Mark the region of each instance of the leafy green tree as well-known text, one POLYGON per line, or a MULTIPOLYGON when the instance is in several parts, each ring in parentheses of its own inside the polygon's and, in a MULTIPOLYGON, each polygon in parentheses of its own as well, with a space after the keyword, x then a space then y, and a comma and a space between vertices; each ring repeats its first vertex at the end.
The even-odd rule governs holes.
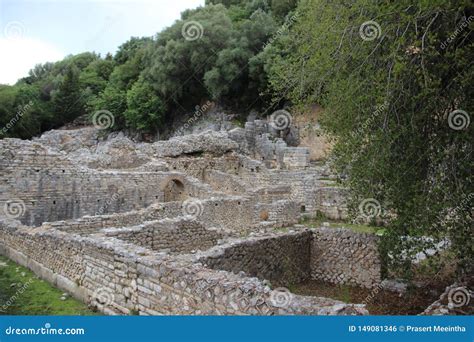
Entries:
POLYGON ((127 126, 139 131, 150 132, 155 132, 160 129, 163 122, 164 114, 166 108, 161 99, 157 96, 156 92, 152 86, 142 78, 140 78, 127 93, 127 109, 124 114, 125 116, 127 126))
POLYGON ((382 2, 336 2, 329 5, 325 0, 302 1, 298 10, 301 17, 291 31, 290 39, 281 49, 282 59, 275 59, 270 71, 270 81, 276 94, 286 93, 298 108, 319 102, 325 109, 322 124, 335 139, 335 167, 348 174, 347 185, 352 189, 354 214, 360 214, 359 206, 363 199, 373 198, 378 201, 389 225, 382 244, 390 269, 396 266, 409 271, 410 260, 404 253, 414 254, 427 246, 421 239, 408 239, 403 236, 430 236, 438 240, 449 238, 452 244, 451 251, 458 264, 460 273, 469 272, 474 256, 474 236, 472 232, 473 167, 472 150, 473 124, 467 124, 473 112, 474 91, 470 83, 473 78, 472 58, 473 54, 472 30, 456 30, 472 13, 472 5, 467 1, 434 1, 414 3, 410 1, 382 2), (458 126, 454 126, 454 115, 458 115, 458 126))
POLYGON ((83 98, 79 80, 79 69, 73 64, 68 66, 62 81, 52 97, 52 102, 56 116, 56 124, 61 125, 71 121, 85 113, 84 105, 85 103, 83 98))

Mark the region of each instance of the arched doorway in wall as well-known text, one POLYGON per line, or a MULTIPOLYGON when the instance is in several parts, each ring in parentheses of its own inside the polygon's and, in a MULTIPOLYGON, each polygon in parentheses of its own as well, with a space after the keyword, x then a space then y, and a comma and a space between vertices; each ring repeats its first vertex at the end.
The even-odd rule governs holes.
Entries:
POLYGON ((165 185, 163 188, 164 198, 164 202, 179 201, 184 201, 188 197, 183 182, 177 179, 170 179, 165 185))

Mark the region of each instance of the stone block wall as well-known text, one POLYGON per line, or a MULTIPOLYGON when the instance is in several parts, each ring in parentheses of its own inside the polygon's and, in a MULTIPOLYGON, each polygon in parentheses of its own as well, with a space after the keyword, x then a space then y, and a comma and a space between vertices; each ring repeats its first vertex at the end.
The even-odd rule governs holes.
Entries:
POLYGON ((311 260, 310 265, 312 278, 339 284, 357 285, 368 288, 371 288, 381 283, 381 264, 379 256, 377 243, 378 237, 372 234, 354 232, 350 229, 336 228, 319 228, 314 230, 311 251, 311 260))
POLYGON ((261 203, 257 205, 257 212, 258 216, 256 220, 273 222, 274 226, 281 227, 290 226, 298 223, 300 215, 300 209, 299 204, 294 201, 286 200, 281 200, 270 203, 261 203))
POLYGON ((40 231, 22 226, 13 221, 0 221, 0 252, 15 261, 31 269, 40 277, 69 292, 77 298, 107 314, 127 314, 138 313, 142 315, 173 314, 229 314, 252 314, 267 315, 284 314, 341 315, 368 314, 363 305, 346 304, 336 300, 326 298, 291 295, 288 303, 284 307, 275 303, 273 291, 256 278, 242 277, 229 272, 212 270, 185 258, 177 259, 110 237, 82 237, 52 229, 40 231))
POLYGON ((206 229, 195 220, 188 218, 179 218, 177 219, 168 219, 157 221, 147 222, 139 227, 119 228, 111 228, 103 230, 105 236, 110 236, 145 247, 158 251, 163 251, 177 253, 186 253, 198 250, 206 250, 215 245, 222 236, 216 229, 206 229))
POLYGON ((206 171, 204 176, 203 181, 210 185, 216 191, 222 192, 228 194, 239 195, 246 194, 250 189, 250 187, 238 177, 234 175, 227 173, 219 171, 214 170, 206 171))
POLYGON ((322 213, 327 217, 334 220, 343 220, 348 218, 348 212, 347 201, 348 193, 347 189, 339 187, 323 186, 316 189, 316 210, 322 213))
POLYGON ((229 246, 224 245, 220 246, 209 255, 199 260, 212 269, 219 269, 229 271, 237 274, 242 271, 249 275, 268 280, 281 286, 298 283, 309 278, 310 274, 309 261, 310 263, 311 239, 311 233, 307 231, 262 238, 250 238, 243 241, 234 243, 229 246))

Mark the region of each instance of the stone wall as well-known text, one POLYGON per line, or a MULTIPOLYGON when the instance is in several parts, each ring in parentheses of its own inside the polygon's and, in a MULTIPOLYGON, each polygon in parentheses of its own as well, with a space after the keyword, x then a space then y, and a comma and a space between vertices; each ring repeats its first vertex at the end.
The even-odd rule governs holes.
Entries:
MULTIPOLYGON (((262 161, 266 167, 284 169, 297 169, 309 167, 309 149, 302 147, 289 147, 287 143, 281 136, 283 132, 275 130, 266 120, 256 120, 251 122, 246 122, 245 128, 238 128, 234 129, 229 132, 229 137, 238 143, 241 151, 252 156, 254 158, 262 161)), ((287 136, 287 140, 298 140, 297 135, 297 130, 293 127, 288 129, 290 134, 295 138, 287 136)))
POLYGON ((32 143, 11 139, 0 142, 1 148, 7 147, 0 156, 0 203, 2 207, 9 201, 24 203, 24 214, 21 218, 22 222, 29 225, 38 225, 45 221, 55 221, 85 216, 130 211, 148 206, 154 202, 163 201, 163 187, 170 179, 179 178, 184 184, 188 196, 207 197, 213 189, 181 173, 154 172, 99 171, 79 167, 70 163, 62 154, 50 150, 36 143, 32 143))
POLYGON ((348 218, 348 212, 347 201, 348 193, 347 189, 341 187, 327 186, 319 186, 315 191, 316 201, 316 205, 315 209, 323 214, 330 219, 337 220, 343 220, 348 218))
POLYGON ((210 253, 210 255, 199 260, 212 269, 217 269, 226 270, 237 274, 242 271, 249 275, 268 280, 280 286, 283 286, 298 283, 309 278, 310 274, 309 261, 310 261, 311 235, 309 231, 259 238, 252 238, 226 245, 220 246, 210 253))
POLYGON ((377 243, 378 237, 372 234, 362 233, 356 233, 349 229, 339 228, 319 228, 314 230, 311 251, 311 260, 310 265, 312 278, 339 284, 359 285, 364 287, 371 288, 381 283, 381 264, 379 256, 377 243))
POLYGON ((109 228, 102 231, 106 236, 113 237, 158 251, 178 253, 185 253, 194 252, 197 250, 206 250, 217 244, 218 239, 223 236, 215 229, 205 229, 201 224, 194 220, 189 218, 179 218, 175 219, 166 219, 158 221, 147 222, 139 226, 123 228, 109 228))
POLYGON ((309 314, 318 315, 341 314, 368 314, 363 305, 345 304, 339 301, 326 298, 291 295, 290 300, 283 306, 274 300, 274 291, 257 279, 235 275, 229 272, 213 270, 185 258, 177 259, 163 253, 159 253, 110 237, 83 237, 51 229, 33 229, 19 225, 17 221, 0 220, 0 252, 15 261, 31 269, 40 277, 69 292, 86 303, 94 306, 106 314, 128 314, 137 313, 143 315, 170 314, 259 314, 263 315, 286 314, 309 314))

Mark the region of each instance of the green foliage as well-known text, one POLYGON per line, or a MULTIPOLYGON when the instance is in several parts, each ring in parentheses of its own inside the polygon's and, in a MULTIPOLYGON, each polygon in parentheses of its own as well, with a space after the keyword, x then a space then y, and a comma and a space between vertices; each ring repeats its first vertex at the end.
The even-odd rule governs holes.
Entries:
POLYGON ((458 109, 473 113, 473 87, 469 84, 473 78, 472 58, 473 54, 472 31, 458 28, 474 10, 467 1, 436 1, 416 3, 409 1, 385 2, 371 2, 367 1, 327 3, 321 0, 303 1, 298 9, 301 17, 292 29, 288 39, 282 35, 285 44, 273 44, 280 49, 269 69, 271 87, 276 94, 285 94, 299 108, 319 102, 325 109, 322 124, 335 139, 335 167, 349 176, 347 182, 353 192, 355 213, 360 202, 363 198, 375 198, 380 202, 389 226, 383 240, 384 251, 393 256, 386 260, 393 266, 408 267, 410 257, 401 257, 403 250, 414 254, 427 246, 418 239, 404 239, 406 235, 431 236, 438 240, 448 237, 459 263, 459 272, 467 271, 473 261, 474 245, 472 230, 473 167, 472 150, 473 124, 456 131, 449 126, 449 114, 458 109), (364 40, 360 31, 361 24, 374 19, 380 27, 373 38, 364 40), (456 32, 453 42, 442 46, 456 32))
POLYGON ((136 130, 143 131, 149 131, 154 132, 161 126, 165 110, 165 106, 159 97, 157 96, 155 91, 151 85, 142 79, 139 79, 127 93, 127 109, 125 112, 125 118, 128 126, 136 130))
MULTIPOLYGON (((287 14, 294 9, 296 2, 292 0, 267 1, 263 0, 217 0, 206 2, 206 6, 184 11, 178 21, 153 37, 133 37, 119 47, 114 56, 107 55, 104 59, 92 51, 69 56, 56 63, 47 63, 35 66, 27 76, 11 88, 0 89, 0 97, 4 97, 4 104, 0 111, 0 123, 8 124, 16 114, 16 108, 24 102, 26 93, 34 103, 29 109, 4 136, 29 138, 46 130, 59 127, 84 114, 92 117, 97 110, 108 110, 114 115, 114 130, 129 129, 152 133, 163 129, 181 115, 188 115, 198 103, 211 99, 246 112, 265 106, 270 98, 267 83, 268 60, 262 50, 274 36, 280 34, 278 30, 287 14)), ((282 52, 278 49, 272 49, 276 56, 282 52)))
POLYGON ((71 121, 83 114, 84 114, 84 103, 82 97, 82 93, 79 81, 79 69, 73 64, 68 66, 63 79, 58 89, 53 92, 52 99, 52 103, 56 112, 57 123, 60 125, 71 121))

